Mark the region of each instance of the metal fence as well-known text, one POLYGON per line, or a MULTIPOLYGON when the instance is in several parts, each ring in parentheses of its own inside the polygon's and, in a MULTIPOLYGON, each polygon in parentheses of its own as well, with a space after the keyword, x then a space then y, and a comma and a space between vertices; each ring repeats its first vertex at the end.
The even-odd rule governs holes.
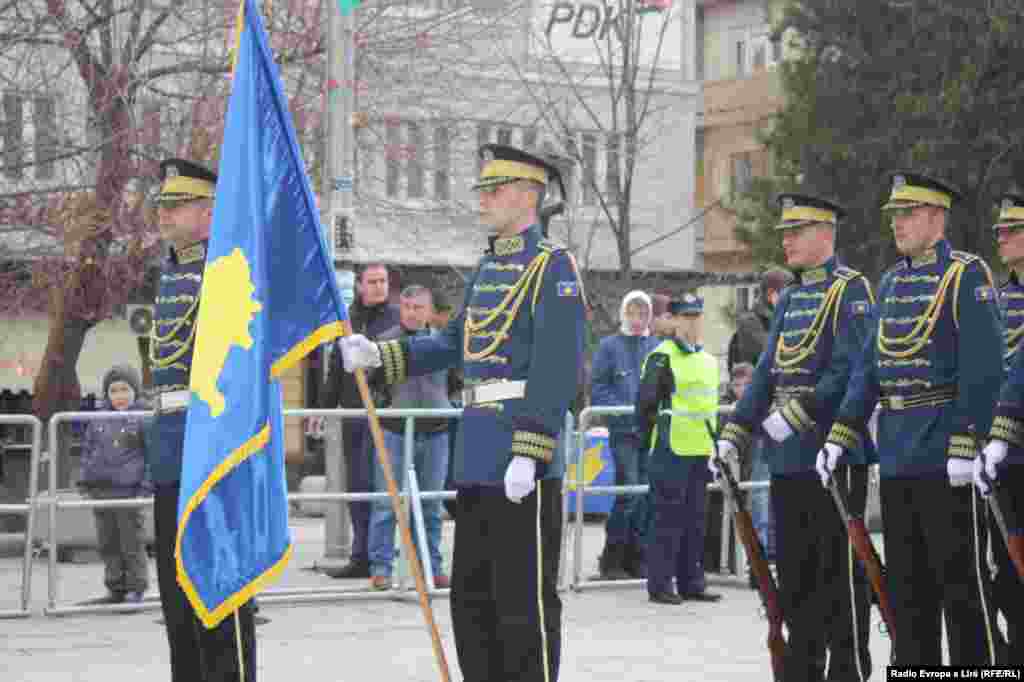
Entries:
MULTIPOLYGON (((29 480, 29 489, 34 489, 38 484, 38 474, 41 456, 42 422, 32 415, 0 415, 0 425, 28 425, 31 429, 31 446, 29 480)), ((0 611, 0 619, 19 618, 30 616, 32 577, 32 547, 31 536, 27 530, 23 551, 21 575, 22 575, 20 609, 0 611)), ((26 516, 26 526, 29 530, 34 526, 36 505, 31 502, 33 498, 30 494, 25 503, 17 504, 0 504, 0 514, 14 514, 26 516)))

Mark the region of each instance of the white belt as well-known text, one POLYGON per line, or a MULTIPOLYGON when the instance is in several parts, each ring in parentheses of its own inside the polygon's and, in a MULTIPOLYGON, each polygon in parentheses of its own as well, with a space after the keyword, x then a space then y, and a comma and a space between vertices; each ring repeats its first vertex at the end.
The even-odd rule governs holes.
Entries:
POLYGON ((504 381, 505 380, 481 384, 466 388, 462 392, 463 406, 466 407, 482 403, 488 403, 525 397, 526 380, 504 381))
POLYGON ((157 394, 155 402, 155 408, 157 413, 165 413, 178 411, 187 409, 190 399, 190 390, 175 390, 157 394))
POLYGON ((717 410, 706 412, 697 412, 673 410, 663 409, 665 410, 660 410, 658 414, 662 416, 673 416, 686 418, 703 419, 707 419, 716 416, 718 412, 717 410))

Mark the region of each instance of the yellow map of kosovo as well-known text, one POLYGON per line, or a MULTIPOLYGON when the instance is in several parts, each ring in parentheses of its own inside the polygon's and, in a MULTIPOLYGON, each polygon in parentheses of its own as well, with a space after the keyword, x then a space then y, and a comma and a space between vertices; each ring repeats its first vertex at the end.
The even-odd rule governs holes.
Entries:
POLYGON ((252 282, 249 264, 242 250, 237 248, 230 255, 219 258, 207 265, 204 274, 197 323, 198 330, 191 371, 190 390, 206 403, 213 417, 219 416, 225 408, 225 398, 216 387, 230 348, 235 345, 249 351, 254 342, 249 332, 249 325, 256 313, 262 310, 262 304, 251 297, 257 288, 252 282))

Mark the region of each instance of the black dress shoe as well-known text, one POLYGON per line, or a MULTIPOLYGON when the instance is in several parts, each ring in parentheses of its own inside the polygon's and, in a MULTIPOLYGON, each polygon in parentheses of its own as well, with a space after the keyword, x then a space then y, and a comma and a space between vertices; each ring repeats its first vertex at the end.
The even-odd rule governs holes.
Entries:
POLYGON ((653 593, 649 595, 649 601, 655 603, 677 605, 681 604, 685 601, 681 596, 672 592, 661 592, 657 593, 653 593))
POLYGON ((370 568, 368 563, 360 562, 352 562, 342 567, 325 568, 323 572, 331 578, 344 579, 370 578, 370 568))
POLYGON ((699 592, 687 592, 682 594, 682 598, 689 601, 714 602, 720 601, 722 597, 721 594, 704 591, 699 592))

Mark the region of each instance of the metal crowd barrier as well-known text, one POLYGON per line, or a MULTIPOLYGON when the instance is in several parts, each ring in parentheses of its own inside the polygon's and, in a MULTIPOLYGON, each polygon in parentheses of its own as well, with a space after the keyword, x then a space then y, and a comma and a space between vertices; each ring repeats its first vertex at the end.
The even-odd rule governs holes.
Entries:
POLYGON ((31 589, 32 583, 33 543, 31 534, 35 519, 35 507, 32 492, 38 485, 38 474, 41 456, 42 422, 33 415, 0 415, 0 425, 31 425, 31 449, 29 467, 29 494, 24 504, 0 504, 0 514, 12 514, 23 515, 27 518, 22 560, 21 605, 20 609, 0 610, 0 619, 22 618, 30 616, 31 589))
MULTIPOLYGON (((84 613, 129 612, 158 609, 160 604, 158 595, 147 597, 140 603, 65 605, 59 603, 59 585, 57 511, 61 509, 85 508, 139 507, 152 505, 152 498, 105 500, 59 500, 56 494, 58 479, 56 461, 52 459, 49 471, 49 487, 47 497, 40 499, 37 480, 30 481, 30 499, 49 508, 48 565, 48 602, 43 611, 46 615, 55 616, 84 613)), ((414 467, 414 448, 415 418, 460 418, 463 409, 389 409, 376 410, 380 417, 405 419, 404 443, 406 464, 400 497, 408 503, 413 515, 413 531, 422 550, 419 554, 428 593, 432 596, 445 596, 451 590, 435 586, 427 545, 422 500, 451 499, 455 497, 454 491, 420 491, 414 467)), ((406 584, 407 575, 403 574, 397 584, 389 590, 379 590, 326 587, 276 588, 259 592, 258 601, 262 604, 384 599, 418 601, 415 590, 406 584)), ((129 416, 151 416, 151 411, 139 412, 68 412, 54 414, 49 423, 50 450, 56 452, 59 442, 59 427, 63 422, 107 420, 129 416)), ((320 493, 289 493, 289 501, 343 502, 389 500, 388 492, 347 493, 343 492, 324 492, 320 493)), ((284 417, 345 419, 366 417, 366 409, 284 409, 284 417)), ((571 452, 573 419, 571 414, 567 414, 563 442, 568 466, 571 452)), ((567 498, 563 493, 563 524, 562 567, 566 561, 568 527, 567 498)), ((27 539, 33 538, 35 505, 23 505, 29 509, 27 539)), ((560 570, 560 584, 564 590, 564 570, 560 570)), ((31 543, 26 542, 26 557, 30 557, 31 543)), ((407 557, 403 547, 402 559, 411 562, 415 557, 407 557)), ((27 615, 28 596, 26 591, 25 602, 27 615)))
MULTIPOLYGON (((588 486, 583 479, 583 467, 577 464, 575 486, 575 509, 573 572, 572 590, 579 592, 589 587, 619 587, 645 585, 647 579, 597 580, 583 578, 584 498, 586 494, 625 495, 639 495, 648 493, 650 485, 610 486, 588 486)), ((579 458, 583 450, 585 435, 592 417, 634 415, 634 406, 608 406, 604 407, 588 407, 581 411, 579 418, 576 453, 579 458)), ((726 568, 733 522, 732 515, 723 508, 721 531, 721 573, 726 574, 726 568)), ((733 547, 737 575, 746 575, 746 557, 740 543, 736 542, 733 547)), ((740 488, 746 490, 770 487, 768 481, 745 481, 740 483, 740 488)), ((719 406, 719 416, 731 414, 734 406, 719 406)), ((708 490, 719 490, 720 486, 716 481, 707 485, 708 490)))

